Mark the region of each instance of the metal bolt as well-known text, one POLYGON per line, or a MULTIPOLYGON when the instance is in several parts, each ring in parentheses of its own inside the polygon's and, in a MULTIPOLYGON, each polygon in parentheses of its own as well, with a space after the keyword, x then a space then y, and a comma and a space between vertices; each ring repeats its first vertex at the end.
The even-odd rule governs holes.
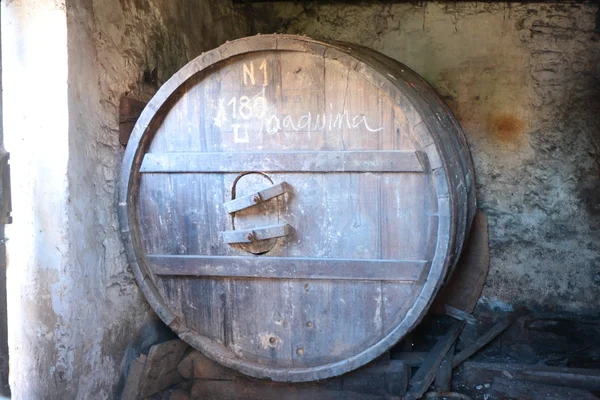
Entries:
POLYGON ((276 342, 276 338, 274 337, 270 337, 269 341, 272 345, 273 344, 276 342))
POLYGON ((257 194, 252 197, 252 201, 255 203, 259 203, 261 200, 261 199, 260 195, 257 194))
POLYGON ((246 236, 246 237, 249 241, 253 241, 254 239, 254 234, 252 233, 248 233, 246 236))
POLYGON ((303 354, 303 350, 302 348, 298 348, 297 351, 297 355, 302 356, 303 354))
POLYGON ((308 323, 307 321, 307 326, 308 328, 312 328, 313 327, 313 323, 309 321, 308 323))

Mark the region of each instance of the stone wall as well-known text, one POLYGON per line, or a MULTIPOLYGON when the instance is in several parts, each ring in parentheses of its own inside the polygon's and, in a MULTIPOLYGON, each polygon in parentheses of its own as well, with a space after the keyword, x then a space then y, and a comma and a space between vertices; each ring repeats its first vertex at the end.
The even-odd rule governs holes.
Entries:
POLYGON ((519 302, 535 308, 581 312, 597 310, 600 296, 600 169, 600 44, 598 4, 522 4, 481 2, 398 4, 298 4, 288 2, 253 5, 256 32, 281 32, 355 42, 382 52, 408 65, 430 82, 455 112, 467 135, 476 167, 479 206, 487 214, 490 223, 491 267, 482 301, 503 307, 519 302))
POLYGON ((11 153, 14 208, 14 224, 8 228, 8 253, 10 379, 14 399, 118 399, 131 360, 154 344, 171 334, 148 307, 128 268, 120 236, 116 208, 116 189, 123 150, 118 141, 118 106, 120 97, 125 94, 147 101, 161 83, 192 58, 230 39, 247 35, 245 19, 236 12, 230 2, 211 0, 180 2, 164 0, 23 1, 2 2, 3 66, 6 147, 11 153))

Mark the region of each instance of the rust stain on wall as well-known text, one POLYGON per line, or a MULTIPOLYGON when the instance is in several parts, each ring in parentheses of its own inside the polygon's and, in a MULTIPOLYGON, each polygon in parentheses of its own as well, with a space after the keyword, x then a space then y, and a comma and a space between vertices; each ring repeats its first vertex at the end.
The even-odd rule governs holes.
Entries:
POLYGON ((488 116, 486 120, 486 129, 500 141, 507 144, 518 142, 525 129, 525 122, 520 118, 511 114, 499 114, 488 116))

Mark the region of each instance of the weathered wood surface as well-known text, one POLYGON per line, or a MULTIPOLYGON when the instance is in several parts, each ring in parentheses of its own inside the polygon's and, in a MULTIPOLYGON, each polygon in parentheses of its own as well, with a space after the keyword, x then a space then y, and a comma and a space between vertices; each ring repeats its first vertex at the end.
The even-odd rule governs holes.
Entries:
POLYGON ((411 283, 416 283, 421 280, 429 263, 425 261, 418 260, 412 261, 398 260, 392 261, 373 259, 306 258, 292 257, 266 257, 262 258, 238 256, 181 256, 154 255, 146 257, 155 275, 209 276, 295 279, 326 280, 393 281, 411 283))
MULTIPOLYGON (((398 360, 379 360, 339 377, 331 378, 316 382, 310 383, 311 387, 329 391, 338 391, 341 398, 346 392, 353 393, 375 394, 391 396, 405 395, 408 383, 409 367, 406 363, 398 360)), ((194 380, 214 380, 229 381, 243 379, 244 375, 232 369, 225 367, 210 359, 198 351, 192 351, 179 363, 178 371, 184 378, 194 380)), ((305 383, 295 384, 279 383, 271 386, 278 389, 283 399, 288 392, 293 392, 299 388, 307 387, 305 383)), ((257 381, 247 377, 244 381, 251 385, 257 383, 257 381)))
POLYGON ((342 388, 344 392, 353 392, 371 394, 380 394, 390 396, 400 396, 406 394, 409 376, 409 366, 402 362, 397 360, 389 360, 387 361, 379 361, 350 372, 341 377, 342 383, 342 388))
POLYGON ((384 395, 370 394, 345 391, 340 391, 324 389, 319 387, 302 386, 291 389, 273 383, 254 381, 241 380, 233 381, 216 381, 204 380, 196 382, 192 388, 191 395, 191 400, 279 400, 283 399, 290 400, 337 400, 341 399, 350 400, 386 400, 390 398, 384 395))
POLYGON ((443 392, 448 392, 451 390, 452 372, 452 364, 455 351, 456 344, 454 342, 446 354, 439 367, 436 375, 434 379, 433 386, 436 391, 443 392))
POLYGON ((199 172, 240 172, 251 171, 276 172, 423 172, 423 164, 427 162, 425 153, 421 153, 421 161, 415 152, 409 151, 361 151, 322 151, 318 152, 300 151, 271 152, 225 153, 185 153, 181 152, 165 153, 147 153, 139 171, 149 173, 168 172, 172 173, 199 172))
POLYGON ((428 353, 424 352, 392 351, 391 356, 392 359, 401 361, 410 367, 414 367, 418 366, 423 362, 426 357, 428 353))
POLYGON ((249 375, 281 381, 310 381, 335 376, 362 366, 386 351, 419 322, 458 256, 474 212, 472 165, 463 134, 451 113, 426 83, 406 67, 369 50, 352 45, 319 42, 303 37, 265 35, 231 42, 192 61, 163 86, 141 114, 124 156, 119 208, 122 232, 129 260, 140 287, 159 316, 186 341, 220 363, 249 375), (287 223, 291 228, 288 235, 240 243, 226 243, 221 232, 250 229, 287 223), (287 192, 229 214, 224 204, 284 182, 287 192))
POLYGON ((504 318, 493 326, 481 336, 476 339, 474 343, 466 347, 453 357, 453 368, 455 368, 488 344, 508 328, 519 318, 525 314, 521 311, 517 311, 504 318))
POLYGON ((427 392, 421 399, 452 400, 472 400, 472 398, 466 395, 460 393, 454 392, 445 392, 447 391, 441 392, 438 391, 434 392, 427 392))
POLYGON ((511 364, 473 362, 466 362, 464 365, 464 375, 469 382, 488 383, 497 377, 541 383, 544 384, 577 388, 591 390, 600 390, 600 370, 577 368, 558 367, 539 365, 511 364))
POLYGON ((590 392, 579 388, 569 388, 552 385, 521 381, 505 378, 494 378, 489 394, 491 399, 549 400, 596 400, 599 398, 590 392))
POLYGON ((459 320, 463 321, 472 326, 476 328, 477 322, 474 316, 466 312, 456 308, 448 304, 444 304, 445 314, 459 320))
POLYGON ((445 283, 435 301, 433 308, 439 314, 443 314, 447 311, 445 305, 447 304, 466 313, 472 313, 481 294, 489 269, 490 258, 488 224, 486 215, 480 210, 478 210, 473 221, 467 241, 455 268, 447 283, 445 283))
POLYGON ((427 390, 434 380, 441 364, 449 351, 453 347, 465 324, 464 320, 452 326, 446 335, 442 336, 436 343, 416 372, 410 380, 406 398, 406 400, 413 400, 420 399, 427 390))

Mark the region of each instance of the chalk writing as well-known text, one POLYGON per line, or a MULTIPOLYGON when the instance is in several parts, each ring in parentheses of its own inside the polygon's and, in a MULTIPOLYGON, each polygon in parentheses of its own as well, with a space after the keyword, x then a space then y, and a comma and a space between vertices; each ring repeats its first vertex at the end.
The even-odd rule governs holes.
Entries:
POLYGON ((243 126, 244 130, 244 136, 240 136, 239 129, 241 125, 239 124, 232 124, 232 127, 234 131, 234 142, 237 143, 248 143, 249 141, 249 137, 248 133, 247 128, 246 126, 243 126))
POLYGON ((260 131, 265 131, 270 134, 275 134, 282 128, 296 132, 303 131, 309 132, 326 130, 331 131, 335 129, 341 129, 345 127, 349 129, 356 129, 362 126, 367 130, 371 132, 377 132, 383 130, 383 127, 375 128, 371 127, 368 122, 366 116, 362 115, 356 115, 351 118, 347 110, 340 113, 317 113, 314 115, 309 111, 297 118, 287 115, 282 119, 278 116, 273 114, 261 119, 261 127, 260 131))
MULTIPOLYGON (((224 99, 219 99, 213 125, 222 129, 231 117, 231 126, 233 130, 235 143, 246 143, 250 141, 247 128, 247 123, 251 120, 258 121, 260 136, 264 132, 273 135, 282 130, 298 132, 329 131, 341 129, 365 129, 370 132, 377 132, 383 130, 383 127, 376 127, 369 123, 366 116, 362 113, 351 115, 345 108, 340 112, 334 112, 333 104, 329 103, 329 111, 314 113, 308 110, 298 113, 300 116, 280 115, 275 104, 270 105, 267 99, 265 90, 268 85, 268 63, 264 58, 257 69, 262 72, 263 87, 261 91, 253 96, 244 95, 231 97, 226 104, 224 99)), ((257 86, 254 62, 243 63, 242 72, 242 78, 244 86, 257 86)), ((294 94, 293 95, 283 96, 281 100, 285 103, 303 104, 302 95, 294 94)), ((259 71, 259 80, 261 75, 259 71)))
POLYGON ((254 69, 254 64, 250 62, 251 67, 249 69, 247 64, 245 63, 244 62, 243 69, 243 77, 244 85, 248 85, 248 81, 247 78, 250 78, 251 83, 254 87, 255 84, 254 69))
POLYGON ((268 84, 267 64, 266 59, 265 58, 260 65, 259 68, 260 69, 263 71, 263 85, 265 88, 268 84))
MULTIPOLYGON (((228 120, 228 109, 233 122, 241 120, 247 121, 251 119, 258 120, 260 124, 260 133, 274 134, 283 129, 299 132, 308 132, 339 129, 345 128, 352 129, 358 129, 362 127, 370 132, 377 132, 383 130, 383 127, 373 127, 368 121, 364 114, 352 115, 346 110, 339 112, 333 112, 333 104, 329 104, 330 112, 314 113, 310 111, 302 113, 296 117, 289 115, 282 116, 277 114, 276 105, 268 105, 264 88, 261 92, 251 98, 248 96, 232 97, 225 108, 223 99, 219 101, 216 117, 214 119, 214 125, 223 128, 223 123, 228 120)), ((235 124, 239 127, 233 129, 239 129, 240 125, 235 124)))
MULTIPOLYGON (((242 72, 243 76, 243 82, 245 86, 248 86, 248 81, 253 86, 257 85, 256 84, 255 74, 254 63, 250 61, 250 66, 246 63, 243 64, 243 68, 242 72)), ((268 84, 268 79, 267 64, 266 59, 264 59, 259 66, 259 68, 263 73, 263 87, 266 87, 268 84)))
POLYGON ((217 113, 214 119, 214 125, 220 128, 222 128, 224 123, 227 122, 227 115, 225 109, 224 101, 221 99, 219 102, 217 113))

